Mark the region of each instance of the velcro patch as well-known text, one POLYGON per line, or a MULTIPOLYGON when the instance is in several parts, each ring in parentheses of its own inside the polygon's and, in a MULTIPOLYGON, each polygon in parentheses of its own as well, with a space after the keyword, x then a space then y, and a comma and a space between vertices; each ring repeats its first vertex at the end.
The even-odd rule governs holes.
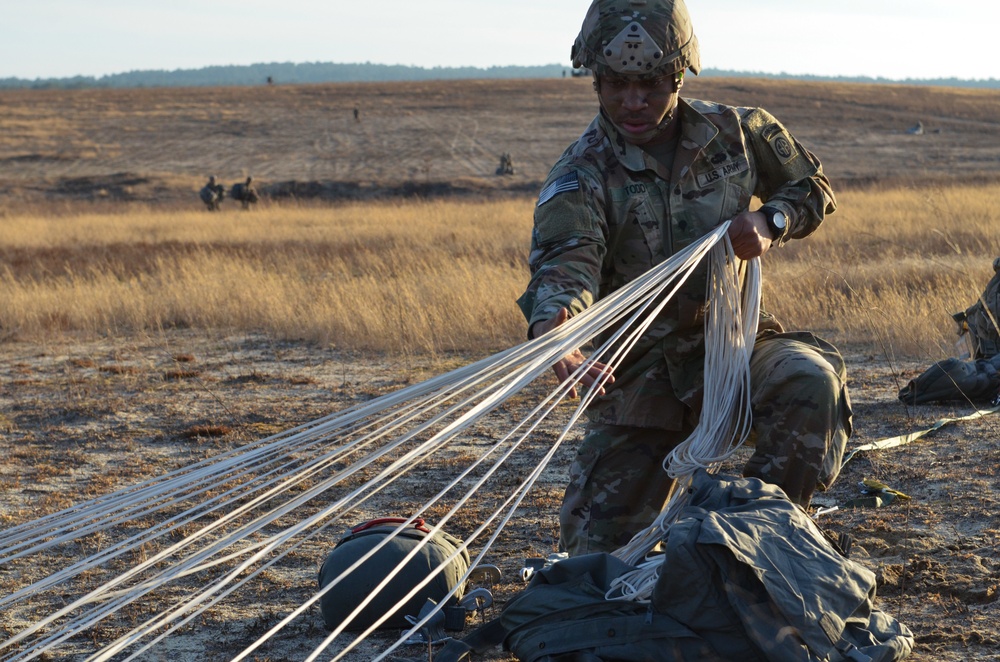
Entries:
POLYGON ((536 207, 539 207, 560 193, 579 190, 580 186, 578 177, 576 173, 569 173, 553 181, 541 191, 536 207))

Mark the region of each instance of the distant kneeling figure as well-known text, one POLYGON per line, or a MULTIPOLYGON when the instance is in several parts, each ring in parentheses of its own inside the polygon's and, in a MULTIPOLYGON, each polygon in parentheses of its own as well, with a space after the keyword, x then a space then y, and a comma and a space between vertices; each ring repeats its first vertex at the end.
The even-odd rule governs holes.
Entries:
POLYGON ((253 185, 253 180, 252 176, 248 176, 245 183, 237 183, 232 186, 230 194, 233 199, 240 201, 244 210, 248 210, 259 201, 259 196, 253 185))
POLYGON ((501 154, 500 163, 496 170, 497 175, 514 175, 514 167, 510 153, 504 152, 506 153, 501 154))

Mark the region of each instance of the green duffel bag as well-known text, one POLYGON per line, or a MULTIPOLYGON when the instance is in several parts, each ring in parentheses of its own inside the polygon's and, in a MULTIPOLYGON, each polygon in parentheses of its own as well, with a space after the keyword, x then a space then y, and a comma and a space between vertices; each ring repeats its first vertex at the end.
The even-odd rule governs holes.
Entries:
POLYGON ((983 359, 963 361, 956 358, 950 358, 937 362, 917 377, 909 381, 905 387, 898 392, 898 400, 909 405, 919 405, 935 402, 962 401, 979 404, 994 401, 1000 389, 1000 355, 996 355, 989 359, 983 359))
MULTIPOLYGON (((383 541, 384 545, 321 597, 320 608, 326 627, 331 630, 341 625, 365 598, 373 594, 381 582, 402 564, 401 568, 393 577, 344 629, 351 631, 366 629, 387 613, 392 615, 378 627, 390 629, 410 628, 406 616, 417 616, 429 599, 439 604, 452 588, 459 584, 469 569, 470 557, 466 549, 456 554, 463 542, 443 530, 432 536, 423 519, 416 519, 406 528, 395 532, 407 519, 392 517, 372 520, 356 526, 338 543, 325 560, 319 571, 319 587, 323 588, 339 577, 357 561, 383 541), (416 586, 436 572, 435 576, 409 599, 403 602, 406 595, 416 586), (403 563, 407 555, 424 539, 428 540, 411 559, 403 563)), ((453 604, 462 598, 465 588, 460 586, 448 604, 453 604)))

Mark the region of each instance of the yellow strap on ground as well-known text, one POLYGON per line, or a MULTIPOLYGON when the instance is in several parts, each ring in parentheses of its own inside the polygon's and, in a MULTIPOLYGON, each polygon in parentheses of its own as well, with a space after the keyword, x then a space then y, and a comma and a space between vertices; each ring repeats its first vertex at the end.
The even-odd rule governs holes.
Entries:
POLYGON ((951 423, 975 420, 1000 411, 1000 405, 989 409, 978 410, 970 415, 961 417, 940 419, 927 429, 907 434, 880 440, 855 448, 846 455, 842 462, 842 469, 856 453, 876 450, 883 450, 908 444, 946 425, 951 423))
POLYGON ((910 496, 897 490, 891 488, 887 485, 877 480, 869 478, 864 478, 861 483, 864 487, 870 491, 880 492, 886 494, 890 494, 897 498, 904 500, 911 500, 910 496))

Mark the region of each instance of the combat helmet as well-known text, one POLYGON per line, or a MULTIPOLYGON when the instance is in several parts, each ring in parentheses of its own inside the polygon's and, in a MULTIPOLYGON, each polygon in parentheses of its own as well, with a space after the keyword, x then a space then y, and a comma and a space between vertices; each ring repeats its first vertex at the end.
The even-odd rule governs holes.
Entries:
POLYGON ((599 75, 607 73, 645 77, 654 77, 680 73, 689 68, 696 75, 700 70, 700 58, 698 42, 693 30, 689 14, 683 0, 593 0, 571 52, 574 67, 586 67, 599 75))

